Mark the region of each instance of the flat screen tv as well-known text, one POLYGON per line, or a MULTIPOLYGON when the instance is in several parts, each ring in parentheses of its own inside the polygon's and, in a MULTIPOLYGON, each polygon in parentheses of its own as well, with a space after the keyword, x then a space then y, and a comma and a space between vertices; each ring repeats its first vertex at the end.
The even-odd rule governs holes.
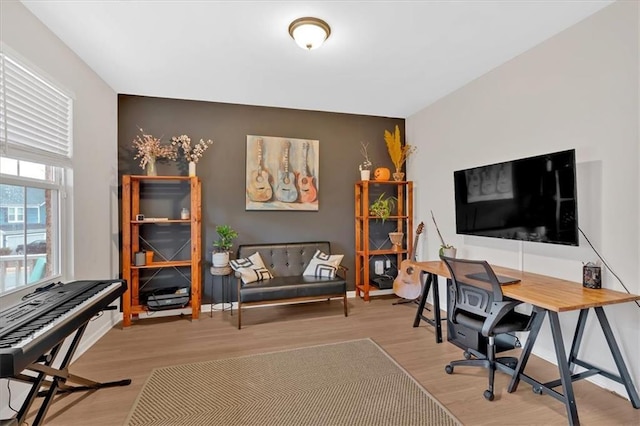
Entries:
POLYGON ((553 153, 482 166, 454 172, 456 224, 457 233, 461 234, 578 246, 578 230, 576 185, 575 149, 553 153))

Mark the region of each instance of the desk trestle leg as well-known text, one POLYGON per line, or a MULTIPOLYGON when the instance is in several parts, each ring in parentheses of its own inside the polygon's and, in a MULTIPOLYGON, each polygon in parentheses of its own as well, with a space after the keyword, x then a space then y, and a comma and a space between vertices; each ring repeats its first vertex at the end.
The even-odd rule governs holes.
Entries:
POLYGON ((630 375, 616 341, 605 313, 603 307, 594 307, 606 340, 617 367, 619 375, 612 374, 577 358, 588 315, 588 309, 581 309, 569 356, 567 359, 562 336, 558 313, 534 307, 534 312, 536 316, 533 320, 530 334, 508 388, 508 392, 514 392, 517 388, 520 379, 532 385, 534 392, 547 394, 561 401, 565 404, 570 425, 580 425, 573 388, 572 382, 598 374, 624 385, 634 408, 640 408, 640 400, 630 375), (541 383, 525 374, 524 370, 544 318, 548 312, 560 375, 559 379, 545 383, 541 383), (576 365, 586 370, 579 373, 572 374, 572 370, 576 365), (552 389, 561 385, 563 393, 552 389))
MULTIPOLYGON (((617 377, 603 372, 599 373, 605 376, 624 385, 634 408, 639 410, 640 406, 640 399, 634 386, 630 375, 626 366, 619 348, 614 337, 603 307, 594 307, 595 311, 601 325, 604 334, 621 377, 617 377)), ((580 365, 586 368, 584 365, 580 365)))
MULTIPOLYGON (((560 374, 560 379, 564 394, 563 399, 565 404, 570 425, 580 425, 578 416, 576 403, 572 383, 571 371, 567 362, 567 356, 564 348, 564 344, 562 336, 562 332, 557 312, 550 311, 549 316, 556 354, 557 361, 560 374)), ((542 389, 548 386, 542 385, 542 389)))
MULTIPOLYGON (((426 273, 426 281, 425 282, 419 304, 414 321, 413 327, 418 327, 421 319, 422 320, 435 327, 435 337, 436 343, 442 343, 442 328, 441 321, 442 323, 439 304, 439 290, 436 274, 426 273), (434 318, 429 318, 424 315, 425 307, 429 292, 432 287, 433 289, 433 301, 434 318)), ((425 274, 425 273, 421 271, 421 279, 425 274)))

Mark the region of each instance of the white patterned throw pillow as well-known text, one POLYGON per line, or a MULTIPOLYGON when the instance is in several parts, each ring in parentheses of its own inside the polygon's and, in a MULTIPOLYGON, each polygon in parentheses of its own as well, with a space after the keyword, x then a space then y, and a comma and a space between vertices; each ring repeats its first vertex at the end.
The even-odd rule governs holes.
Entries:
POLYGON ((257 252, 247 258, 236 259, 230 261, 231 268, 240 274, 242 280, 245 284, 273 278, 273 276, 270 272, 264 265, 263 261, 259 253, 257 252))
POLYGON ((345 255, 328 255, 319 250, 317 250, 302 275, 309 276, 335 278, 337 270, 344 256, 345 255))

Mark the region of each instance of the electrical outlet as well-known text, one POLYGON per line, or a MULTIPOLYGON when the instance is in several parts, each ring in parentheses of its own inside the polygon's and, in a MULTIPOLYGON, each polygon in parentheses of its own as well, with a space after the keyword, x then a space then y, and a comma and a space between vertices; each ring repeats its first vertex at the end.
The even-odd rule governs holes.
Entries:
POLYGON ((383 261, 381 260, 376 260, 374 264, 374 272, 378 275, 382 275, 384 272, 383 265, 383 261))

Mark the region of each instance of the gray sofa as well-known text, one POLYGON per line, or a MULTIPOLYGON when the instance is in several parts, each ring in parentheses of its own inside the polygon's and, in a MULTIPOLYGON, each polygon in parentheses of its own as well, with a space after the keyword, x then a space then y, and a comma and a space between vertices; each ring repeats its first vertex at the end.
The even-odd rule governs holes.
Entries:
POLYGON ((346 268, 340 266, 335 278, 330 278, 310 276, 303 276, 303 272, 318 249, 327 254, 331 254, 330 242, 302 242, 267 244, 246 244, 238 246, 237 259, 249 257, 258 251, 265 265, 273 275, 272 279, 245 284, 236 273, 238 289, 238 329, 241 329, 242 309, 243 305, 252 305, 322 299, 342 298, 344 306, 344 316, 348 315, 346 292, 346 268))

